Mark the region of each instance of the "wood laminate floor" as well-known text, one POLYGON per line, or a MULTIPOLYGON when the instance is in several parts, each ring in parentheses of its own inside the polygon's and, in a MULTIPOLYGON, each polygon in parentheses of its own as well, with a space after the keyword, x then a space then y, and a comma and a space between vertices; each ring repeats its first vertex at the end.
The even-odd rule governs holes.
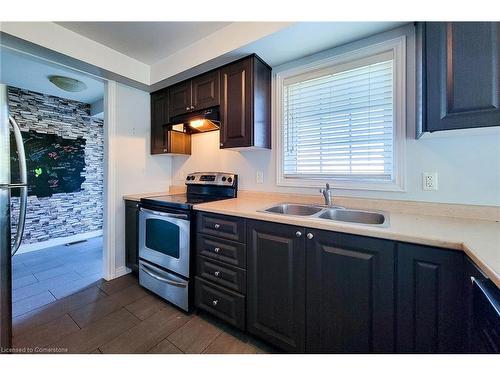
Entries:
MULTIPOLYGON (((94 248, 95 254, 91 256, 89 251, 87 265, 67 272, 57 271, 58 256, 43 257, 44 262, 56 267, 46 268, 35 266, 37 271, 28 273, 22 277, 34 276, 37 280, 25 286, 35 284, 40 292, 32 297, 29 304, 19 297, 15 315, 13 321, 13 346, 21 353, 162 353, 167 354, 200 353, 220 354, 224 353, 241 354, 250 354, 276 352, 273 348, 204 314, 187 314, 139 286, 137 278, 130 274, 111 281, 105 281, 90 272, 90 259, 97 256, 98 250, 94 248), (42 273, 41 280, 36 276, 42 273), (79 279, 73 273, 80 275, 79 279)), ((15 263, 25 270, 39 263, 30 260, 29 254, 22 254, 15 263)), ((88 252, 92 242, 82 245, 81 252, 86 247, 88 252)), ((59 249, 59 257, 67 249, 59 249)), ((98 249, 98 239, 93 244, 98 249)))

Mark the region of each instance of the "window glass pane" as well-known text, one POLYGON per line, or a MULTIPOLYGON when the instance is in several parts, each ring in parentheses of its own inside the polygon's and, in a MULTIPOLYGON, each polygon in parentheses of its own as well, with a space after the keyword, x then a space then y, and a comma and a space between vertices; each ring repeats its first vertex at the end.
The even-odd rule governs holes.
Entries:
POLYGON ((284 83, 283 107, 283 176, 291 178, 315 178, 328 177, 365 180, 390 181, 394 178, 393 163, 394 142, 393 119, 393 58, 385 55, 382 61, 372 60, 364 65, 353 68, 303 80, 291 79, 289 84, 284 83))
POLYGON ((155 250, 169 256, 179 259, 180 246, 180 228, 176 225, 167 221, 156 219, 146 219, 146 247, 150 249, 155 250))

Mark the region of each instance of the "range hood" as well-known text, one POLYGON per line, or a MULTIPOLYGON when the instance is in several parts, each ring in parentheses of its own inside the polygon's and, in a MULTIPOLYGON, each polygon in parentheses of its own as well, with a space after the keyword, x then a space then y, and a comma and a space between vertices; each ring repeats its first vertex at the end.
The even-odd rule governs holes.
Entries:
POLYGON ((164 126, 175 129, 183 125, 185 133, 197 133, 213 131, 220 129, 219 107, 213 107, 206 109, 184 114, 173 117, 169 123, 164 126))

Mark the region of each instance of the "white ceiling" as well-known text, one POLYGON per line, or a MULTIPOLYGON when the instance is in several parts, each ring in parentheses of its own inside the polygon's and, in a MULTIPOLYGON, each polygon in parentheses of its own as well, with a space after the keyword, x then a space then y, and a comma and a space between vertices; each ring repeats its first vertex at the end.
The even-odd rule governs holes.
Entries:
POLYGON ((59 25, 142 62, 151 65, 169 56, 214 32, 230 24, 230 22, 58 22, 59 25))
POLYGON ((0 49, 0 82, 17 87, 32 91, 69 99, 91 104, 103 98, 104 92, 104 83, 100 80, 94 78, 86 74, 25 54, 24 54, 2 47, 0 49), (48 80, 48 75, 59 75, 77 79, 83 82, 87 85, 87 89, 81 92, 67 92, 57 87, 48 80))

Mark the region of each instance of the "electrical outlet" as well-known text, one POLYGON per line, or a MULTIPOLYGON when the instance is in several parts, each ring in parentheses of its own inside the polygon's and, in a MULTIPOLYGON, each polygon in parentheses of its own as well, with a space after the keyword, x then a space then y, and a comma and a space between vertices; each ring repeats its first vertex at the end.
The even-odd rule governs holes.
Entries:
POLYGON ((422 176, 423 177, 422 181, 423 185, 423 190, 428 191, 434 191, 438 190, 438 174, 435 172, 424 172, 422 176))
POLYGON ((256 183, 259 184, 263 184, 264 175, 262 171, 257 171, 256 174, 256 183))

